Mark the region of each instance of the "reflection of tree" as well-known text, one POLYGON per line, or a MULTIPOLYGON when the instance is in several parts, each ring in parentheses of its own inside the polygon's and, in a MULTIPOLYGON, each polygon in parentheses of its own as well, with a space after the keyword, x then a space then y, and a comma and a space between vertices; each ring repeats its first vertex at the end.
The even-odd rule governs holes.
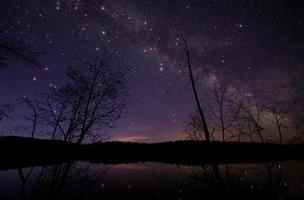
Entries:
POLYGON ((183 174, 185 174, 193 180, 197 187, 194 188, 196 188, 199 195, 203 195, 205 197, 208 195, 213 196, 211 195, 215 195, 215 197, 220 197, 223 191, 223 186, 222 179, 218 165, 214 164, 212 165, 205 165, 195 166, 181 167, 179 168, 183 174))
POLYGON ((182 173, 191 178, 194 182, 194 187, 198 189, 196 194, 200 197, 224 198, 233 199, 271 199, 288 198, 289 196, 288 192, 285 187, 287 183, 285 182, 282 174, 281 165, 277 163, 266 163, 262 164, 246 166, 229 164, 223 165, 206 165, 187 167, 180 167, 182 173))
POLYGON ((21 180, 21 195, 22 199, 25 199, 25 193, 26 185, 33 171, 34 167, 32 167, 28 170, 30 171, 24 172, 24 170, 22 168, 18 169, 19 176, 21 180))
POLYGON ((19 174, 21 181, 21 193, 22 199, 66 199, 66 198, 71 199, 81 198, 86 199, 93 199, 97 196, 101 196, 96 194, 101 191, 97 188, 101 185, 100 183, 108 169, 107 167, 103 167, 102 169, 97 172, 93 172, 89 167, 82 168, 71 162, 50 167, 32 168, 28 170, 19 169, 19 174))

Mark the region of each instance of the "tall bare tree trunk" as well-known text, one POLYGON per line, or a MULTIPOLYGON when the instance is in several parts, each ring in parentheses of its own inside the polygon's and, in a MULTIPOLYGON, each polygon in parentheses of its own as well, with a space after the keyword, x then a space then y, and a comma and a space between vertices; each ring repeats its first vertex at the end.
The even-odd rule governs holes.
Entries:
POLYGON ((184 44, 184 50, 187 58, 187 62, 189 71, 189 75, 191 80, 192 87, 195 99, 202 122, 205 135, 205 138, 206 142, 210 142, 210 135, 209 131, 204 114, 202 107, 200 103, 198 95, 195 84, 194 78, 193 76, 191 63, 189 50, 188 48, 187 41, 184 39, 183 38, 184 44))

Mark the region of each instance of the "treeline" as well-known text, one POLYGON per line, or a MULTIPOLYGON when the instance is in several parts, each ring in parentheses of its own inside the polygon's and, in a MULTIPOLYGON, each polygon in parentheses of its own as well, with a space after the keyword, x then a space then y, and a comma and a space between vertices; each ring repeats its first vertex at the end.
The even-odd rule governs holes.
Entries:
POLYGON ((81 161, 79 160, 108 164, 130 163, 143 162, 160 162, 173 164, 188 165, 230 163, 249 162, 251 163, 260 162, 286 160, 296 159, 301 161, 304 157, 304 145, 299 144, 295 145, 265 144, 246 142, 228 142, 224 143, 220 142, 183 141, 156 143, 147 144, 143 143, 117 142, 110 142, 86 144, 78 144, 56 140, 42 140, 29 138, 15 137, 2 137, 0 140, 0 152, 3 152, 0 169, 3 169, 41 165, 51 165, 66 162, 81 161))

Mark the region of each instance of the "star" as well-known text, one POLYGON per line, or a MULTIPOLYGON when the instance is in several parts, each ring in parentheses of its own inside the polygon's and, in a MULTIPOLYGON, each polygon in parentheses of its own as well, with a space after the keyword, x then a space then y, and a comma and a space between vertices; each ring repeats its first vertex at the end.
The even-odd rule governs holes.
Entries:
MULTIPOLYGON (((19 91, 27 91, 26 96, 31 97, 30 91, 37 91, 46 94, 55 88, 66 83, 65 71, 67 66, 83 67, 75 57, 88 61, 102 55, 106 48, 112 68, 128 75, 128 91, 130 95, 127 100, 126 110, 128 111, 123 118, 112 124, 115 129, 109 131, 109 138, 121 129, 131 131, 135 134, 149 134, 153 141, 160 139, 160 132, 165 132, 169 139, 175 139, 183 123, 191 112, 197 110, 194 102, 184 48, 184 38, 189 48, 194 77, 200 100, 212 92, 211 83, 224 81, 230 89, 251 100, 255 91, 261 100, 270 103, 272 99, 281 99, 275 95, 277 90, 284 89, 284 100, 297 101, 302 98, 303 84, 303 44, 304 36, 302 4, 290 6, 287 2, 271 3, 260 2, 258 6, 249 2, 239 4, 215 3, 211 0, 178 2, 174 1, 108 1, 56 0, 47 4, 30 1, 10 0, 4 7, 2 31, 0 29, 0 42, 6 38, 11 38, 10 44, 19 44, 29 49, 29 53, 44 52, 37 59, 39 68, 21 60, 22 56, 11 57, 4 62, 9 62, 9 67, 0 68, 3 93, 15 97, 24 96, 19 91), (179 113, 183 113, 183 119, 179 118, 179 113), (212 80, 207 74, 214 74, 212 80), (9 80, 17 84, 8 84, 9 80)), ((296 113, 289 113, 286 128, 296 124, 301 120, 295 119, 296 113)), ((286 139, 295 137, 290 132, 285 131, 286 139)), ((273 133, 277 131, 264 128, 267 133, 273 133)), ((273 143, 278 138, 274 135, 270 135, 273 143)), ((212 115, 207 112, 206 116, 212 122, 212 115)), ((0 102, 5 100, 4 94, 0 102)), ((265 140, 270 137, 266 133, 265 140)))

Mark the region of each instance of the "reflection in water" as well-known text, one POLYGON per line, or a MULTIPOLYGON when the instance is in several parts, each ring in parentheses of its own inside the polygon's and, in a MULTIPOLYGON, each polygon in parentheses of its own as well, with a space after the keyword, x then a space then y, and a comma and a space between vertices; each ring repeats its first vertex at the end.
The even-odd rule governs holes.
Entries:
POLYGON ((220 199, 228 198, 229 199, 290 199, 290 196, 288 192, 288 183, 283 179, 281 165, 276 163, 264 163, 266 164, 252 165, 226 165, 228 164, 217 166, 215 165, 211 166, 201 166, 182 168, 180 169, 194 181, 194 187, 197 187, 197 194, 203 197, 209 196, 220 199))
POLYGON ((41 167, 26 169, 20 169, 18 170, 21 182, 21 199, 62 199, 71 198, 94 199, 98 194, 94 192, 99 190, 95 188, 99 186, 99 181, 101 181, 104 174, 108 169, 104 167, 96 173, 90 170, 89 166, 83 165, 76 165, 73 163, 67 163, 49 167, 41 167))
POLYGON ((231 164, 211 165, 189 166, 182 166, 154 163, 121 164, 108 166, 100 164, 95 164, 80 162, 75 163, 67 163, 54 166, 44 167, 37 167, 0 172, 0 199, 116 199, 229 199, 304 199, 304 187, 303 183, 304 173, 302 169, 304 162, 298 162, 270 163, 258 164, 231 164), (16 180, 11 183, 5 180, 16 180))

